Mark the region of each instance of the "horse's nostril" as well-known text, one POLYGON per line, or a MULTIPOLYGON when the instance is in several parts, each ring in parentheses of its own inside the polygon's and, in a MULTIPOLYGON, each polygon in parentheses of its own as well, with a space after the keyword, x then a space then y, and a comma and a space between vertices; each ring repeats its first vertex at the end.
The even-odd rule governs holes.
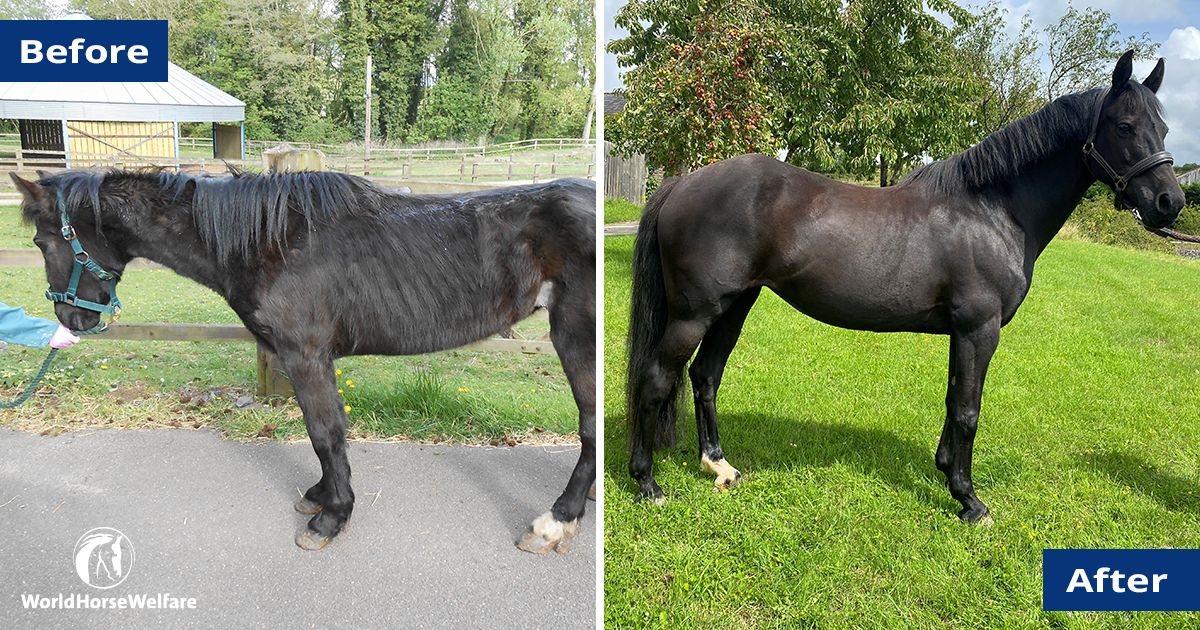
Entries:
POLYGON ((1175 204, 1171 194, 1167 192, 1162 192, 1157 199, 1157 205, 1159 210, 1163 212, 1171 212, 1175 210, 1175 204))

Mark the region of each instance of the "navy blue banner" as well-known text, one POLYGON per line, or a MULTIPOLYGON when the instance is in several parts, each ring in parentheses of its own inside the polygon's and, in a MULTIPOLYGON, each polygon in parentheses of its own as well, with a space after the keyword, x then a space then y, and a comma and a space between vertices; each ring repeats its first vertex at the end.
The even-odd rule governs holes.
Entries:
POLYGON ((166 82, 168 77, 168 21, 78 20, 0 20, 0 81, 31 82, 166 82))
POLYGON ((1043 554, 1043 609, 1058 611, 1200 611, 1200 549, 1044 549, 1043 554))

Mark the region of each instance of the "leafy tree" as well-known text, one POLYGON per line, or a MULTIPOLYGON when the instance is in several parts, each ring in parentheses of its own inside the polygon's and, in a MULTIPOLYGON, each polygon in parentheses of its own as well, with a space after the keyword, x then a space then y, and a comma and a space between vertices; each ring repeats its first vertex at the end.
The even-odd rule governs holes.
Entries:
POLYGON ((785 47, 779 25, 757 1, 727 3, 720 0, 631 0, 614 16, 617 25, 629 30, 629 36, 608 45, 623 66, 632 67, 624 76, 628 101, 622 114, 607 124, 606 133, 619 151, 645 154, 651 170, 663 169, 671 176, 734 155, 759 151, 771 152, 781 144, 776 121, 786 107, 770 70, 782 63, 777 57, 785 47))
POLYGON ((505 14, 506 6, 505 0, 452 0, 449 10, 451 14, 444 46, 437 59, 437 80, 429 90, 419 115, 421 134, 431 137, 473 140, 487 137, 499 117, 498 99, 505 77, 517 74, 526 53, 514 30, 514 22, 505 14))
POLYGON ((615 18, 631 35, 609 45, 627 71, 625 77, 628 103, 623 116, 611 123, 618 151, 646 153, 650 165, 673 173, 745 152, 773 153, 782 149, 788 161, 823 170, 835 168, 862 175, 883 164, 882 184, 894 181, 895 174, 924 153, 941 154, 960 147, 970 134, 970 107, 981 89, 977 80, 960 72, 962 62, 953 42, 954 32, 929 11, 937 11, 963 22, 970 16, 949 0, 784 0, 729 3, 705 0, 636 1, 628 3, 615 18))
POLYGON ((338 25, 338 38, 342 45, 343 57, 341 67, 344 74, 340 96, 342 110, 357 127, 363 127, 366 56, 373 56, 373 90, 378 118, 374 122, 383 138, 395 141, 412 140, 421 101, 430 76, 431 58, 438 44, 438 23, 447 5, 447 0, 340 0, 341 16, 338 25))
POLYGON ((1041 42, 1029 12, 1020 19, 1018 31, 1010 35, 1007 29, 1009 11, 995 0, 982 7, 972 20, 959 29, 956 38, 963 62, 962 72, 975 75, 984 87, 974 117, 977 123, 977 134, 980 138, 1042 107, 1045 103, 1042 71, 1040 66, 1041 42))
POLYGON ((1092 7, 1080 11, 1070 2, 1066 12, 1058 22, 1047 27, 1044 32, 1045 54, 1050 66, 1043 83, 1044 93, 1047 102, 1065 94, 1082 91, 1103 85, 1108 81, 1114 61, 1127 50, 1135 50, 1135 57, 1150 57, 1157 51, 1158 46, 1151 39, 1148 33, 1121 38, 1118 27, 1106 11, 1092 7))

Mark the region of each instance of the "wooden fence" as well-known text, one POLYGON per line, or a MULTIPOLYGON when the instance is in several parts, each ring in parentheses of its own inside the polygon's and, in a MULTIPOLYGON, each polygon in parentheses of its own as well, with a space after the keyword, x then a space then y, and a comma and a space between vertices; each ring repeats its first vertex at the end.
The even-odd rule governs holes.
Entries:
MULTIPOLYGON (((365 176, 381 185, 392 186, 407 186, 415 193, 459 192, 482 189, 508 184, 534 183, 562 177, 596 178, 595 145, 577 142, 575 147, 566 141, 533 140, 520 143, 508 143, 503 150, 492 147, 449 148, 403 149, 373 149, 369 161, 362 153, 325 155, 325 169, 365 176)), ((252 173, 262 168, 261 149, 244 160, 224 160, 167 156, 132 156, 70 153, 70 160, 75 163, 122 168, 154 166, 196 173, 220 174, 227 171, 227 164, 252 173)), ((60 171, 68 156, 67 152, 35 151, 0 147, 0 170, 14 171, 26 178, 35 178, 37 170, 60 171)), ((9 178, 0 178, 0 203, 14 203, 21 199, 9 178)))
POLYGON ((642 206, 645 202, 645 193, 648 176, 644 155, 638 154, 628 157, 613 154, 610 146, 607 142, 605 146, 604 169, 604 190, 605 198, 618 199, 624 199, 642 206))

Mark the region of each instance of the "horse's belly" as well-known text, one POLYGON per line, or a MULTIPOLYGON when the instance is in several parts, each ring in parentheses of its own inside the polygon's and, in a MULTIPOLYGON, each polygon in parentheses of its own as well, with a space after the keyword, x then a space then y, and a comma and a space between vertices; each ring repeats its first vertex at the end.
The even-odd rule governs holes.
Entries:
POLYGON ((887 286, 835 286, 819 283, 803 283, 769 287, 797 310, 821 322, 842 328, 882 332, 899 332, 946 333, 949 329, 949 312, 938 298, 937 287, 918 281, 906 282, 899 280, 887 286))

